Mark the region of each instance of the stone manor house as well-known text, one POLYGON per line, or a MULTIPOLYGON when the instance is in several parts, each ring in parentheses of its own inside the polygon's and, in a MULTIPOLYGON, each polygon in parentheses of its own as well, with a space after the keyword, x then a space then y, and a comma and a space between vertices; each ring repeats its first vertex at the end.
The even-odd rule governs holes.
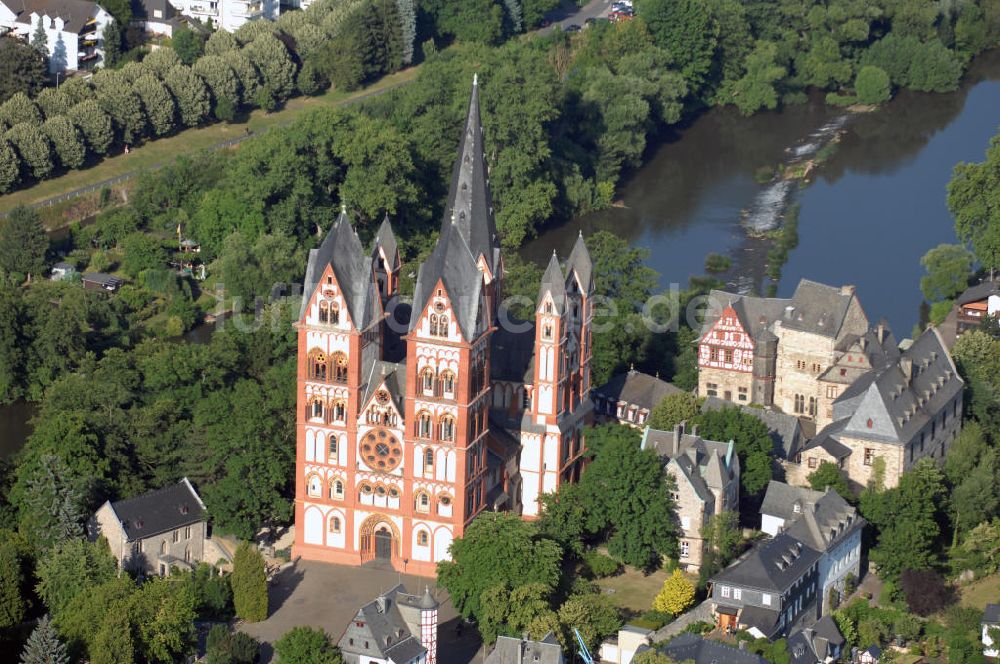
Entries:
POLYGON ((578 478, 583 467, 584 427, 591 415, 590 391, 592 262, 581 236, 563 266, 553 255, 541 283, 533 321, 513 320, 500 305, 504 292, 504 263, 496 228, 484 153, 477 84, 475 80, 437 245, 419 269, 412 306, 399 299, 400 256, 388 219, 381 225, 371 249, 364 248, 344 209, 317 250, 310 251, 298 324, 298 375, 295 556, 345 564, 382 564, 410 573, 434 575, 437 561, 448 559, 451 544, 483 510, 509 510, 530 519, 538 514, 538 497, 578 478))
POLYGON ((754 404, 770 411, 794 415, 802 420, 808 441, 779 449, 789 482, 802 483, 824 461, 835 463, 855 486, 865 486, 879 465, 885 465, 884 486, 896 486, 900 475, 922 457, 941 459, 960 428, 963 384, 939 330, 931 328, 901 349, 884 320, 871 325, 852 286, 833 287, 802 279, 791 298, 765 298, 713 291, 698 344, 699 394, 743 406, 754 404))

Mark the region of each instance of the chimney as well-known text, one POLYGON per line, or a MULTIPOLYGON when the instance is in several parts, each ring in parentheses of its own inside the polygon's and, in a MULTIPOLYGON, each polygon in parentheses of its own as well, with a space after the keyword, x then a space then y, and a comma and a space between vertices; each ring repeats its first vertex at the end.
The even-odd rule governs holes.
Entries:
POLYGON ((840 291, 841 295, 846 296, 850 296, 854 295, 856 290, 854 285, 842 285, 840 291))
POLYGON ((697 424, 696 424, 691 427, 690 435, 694 436, 698 436, 698 432, 699 428, 697 424))
POLYGON ((902 357, 900 360, 900 367, 908 384, 912 381, 913 375, 913 360, 909 357, 902 357))
POLYGON ((669 456, 674 457, 679 450, 681 438, 684 433, 684 422, 677 423, 674 428, 672 440, 670 444, 669 456))
POLYGON ((877 336, 879 344, 884 344, 886 330, 884 321, 880 321, 877 327, 877 336))

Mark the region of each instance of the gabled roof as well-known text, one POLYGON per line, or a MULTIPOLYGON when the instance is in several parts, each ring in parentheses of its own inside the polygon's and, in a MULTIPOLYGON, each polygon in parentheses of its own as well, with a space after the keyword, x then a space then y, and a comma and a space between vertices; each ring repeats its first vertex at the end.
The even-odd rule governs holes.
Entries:
POLYGON ((788 638, 788 651, 793 664, 816 664, 820 662, 826 662, 834 657, 834 653, 838 652, 844 644, 845 640, 831 616, 827 614, 811 627, 802 630, 795 633, 788 638))
POLYGON ((540 641, 536 641, 505 636, 499 636, 493 649, 485 658, 486 664, 561 664, 564 660, 562 648, 551 632, 540 641))
POLYGON ((565 284, 566 278, 561 268, 555 251, 554 250, 541 281, 538 298, 537 302, 541 303, 546 296, 550 292, 554 303, 554 312, 560 315, 564 312, 566 296, 565 284))
POLYGON ((613 401, 622 401, 650 411, 668 395, 683 392, 679 388, 659 378, 633 370, 615 375, 605 384, 595 389, 596 394, 613 401))
POLYGON ((769 328, 781 315, 790 300, 779 298, 765 298, 736 294, 712 289, 708 296, 708 305, 700 336, 704 337, 711 329, 727 307, 731 306, 736 314, 744 330, 756 342, 762 340, 767 335, 773 336, 769 328))
POLYGON ((534 322, 511 319, 511 325, 500 325, 490 337, 492 362, 490 363, 491 379, 513 382, 533 383, 535 328, 534 322))
POLYGON ((496 278, 500 245, 494 218, 493 204, 490 192, 488 171, 485 160, 484 136, 480 113, 478 78, 474 77, 467 118, 452 176, 442 227, 453 224, 469 248, 476 263, 482 255, 496 278))
POLYGON ((692 661, 696 664, 767 664, 767 660, 760 656, 750 652, 731 647, 717 641, 707 639, 687 631, 672 639, 667 645, 657 648, 660 652, 679 662, 692 661))
POLYGON ((785 592, 795 581, 802 577, 815 562, 821 557, 821 553, 786 533, 780 533, 773 538, 759 544, 732 565, 719 573, 712 579, 713 583, 718 583, 753 588, 780 594, 785 592))
POLYGON ((346 207, 342 207, 341 212, 318 249, 310 251, 303 289, 303 298, 299 318, 304 318, 309 302, 312 298, 328 265, 332 267, 335 278, 345 300, 346 307, 352 323, 357 330, 364 330, 374 321, 379 312, 380 302, 369 255, 365 250, 347 215, 346 207))
POLYGON ((92 17, 96 16, 99 4, 85 0, 2 0, 4 4, 17 16, 16 22, 31 25, 31 13, 52 18, 58 17, 63 19, 65 32, 78 34, 92 17))
POLYGON ((176 484, 131 498, 111 503, 111 507, 125 533, 128 542, 132 542, 205 520, 206 516, 205 506, 186 477, 185 478, 176 484))
POLYGON ((414 307, 410 322, 411 331, 418 326, 439 282, 442 284, 464 339, 471 342, 474 338, 484 283, 483 275, 473 257, 469 247, 455 225, 445 225, 434 250, 425 262, 420 266, 414 292, 414 307))
POLYGON ((896 443, 907 443, 948 404, 963 388, 964 384, 937 330, 931 327, 914 341, 893 364, 865 375, 848 388, 834 403, 834 415, 840 419, 844 414, 844 405, 849 404, 853 411, 842 435, 896 443))
POLYGON ((971 287, 966 290, 956 298, 955 303, 960 306, 966 304, 983 300, 991 296, 1000 294, 1000 280, 990 281, 988 280, 971 287))
POLYGON ((802 487, 793 486, 779 481, 771 480, 768 485, 759 510, 759 514, 779 517, 789 522, 798 517, 800 512, 794 512, 794 506, 797 501, 802 505, 819 500, 823 496, 822 492, 802 487))
POLYGON ((855 296, 853 287, 833 287, 802 278, 799 283, 789 305, 794 309, 786 309, 782 314, 781 322, 783 328, 802 331, 834 338, 839 336, 851 303, 855 296))
POLYGON ((392 229, 388 214, 386 214, 376 234, 373 245, 373 257, 377 255, 380 247, 389 263, 389 269, 391 270, 400 266, 398 247, 396 239, 392 229))
POLYGON ((566 268, 566 274, 567 280, 571 278, 572 274, 576 274, 581 285, 581 290, 587 293, 592 292, 594 287, 593 274, 593 263, 581 231, 568 258, 566 268))
POLYGON ((356 657, 360 655, 389 660, 402 664, 407 663, 426 652, 417 635, 413 634, 410 626, 400 610, 400 605, 419 608, 424 598, 408 595, 404 586, 400 584, 360 608, 340 639, 338 646, 349 661, 357 661, 356 657))
POLYGON ((360 403, 361 408, 365 408, 375 391, 384 384, 389 393, 398 412, 402 415, 404 410, 406 371, 405 357, 403 362, 396 363, 379 360, 374 360, 364 367, 362 378, 364 382, 362 386, 363 391, 360 403))
POLYGON ((986 623, 1000 623, 1000 604, 987 604, 984 611, 983 622, 986 623))

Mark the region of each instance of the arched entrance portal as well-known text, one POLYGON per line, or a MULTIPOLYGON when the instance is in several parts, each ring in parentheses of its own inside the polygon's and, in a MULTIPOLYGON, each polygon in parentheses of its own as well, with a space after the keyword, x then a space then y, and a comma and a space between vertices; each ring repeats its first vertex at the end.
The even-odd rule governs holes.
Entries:
POLYGON ((401 539, 397 527, 387 516, 375 514, 366 519, 360 526, 360 547, 361 559, 363 563, 375 560, 391 563, 392 559, 401 555, 400 546, 401 539))

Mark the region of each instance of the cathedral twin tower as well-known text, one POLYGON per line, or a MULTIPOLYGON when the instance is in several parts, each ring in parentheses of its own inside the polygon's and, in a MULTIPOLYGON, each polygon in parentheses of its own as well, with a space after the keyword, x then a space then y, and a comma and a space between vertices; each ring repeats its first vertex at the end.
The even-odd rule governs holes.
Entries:
POLYGON ((308 559, 355 565, 374 563, 417 574, 435 575, 437 561, 448 560, 450 545, 483 510, 508 510, 532 519, 539 514, 539 496, 578 479, 583 466, 584 428, 590 417, 591 316, 593 287, 592 262, 581 236, 563 268, 554 254, 543 276, 533 322, 513 320, 501 306, 504 271, 485 162, 477 85, 475 81, 437 246, 418 271, 412 305, 402 304, 398 291, 400 257, 388 218, 380 227, 371 250, 366 251, 343 209, 319 248, 310 252, 298 324, 297 443, 294 553, 308 559))

